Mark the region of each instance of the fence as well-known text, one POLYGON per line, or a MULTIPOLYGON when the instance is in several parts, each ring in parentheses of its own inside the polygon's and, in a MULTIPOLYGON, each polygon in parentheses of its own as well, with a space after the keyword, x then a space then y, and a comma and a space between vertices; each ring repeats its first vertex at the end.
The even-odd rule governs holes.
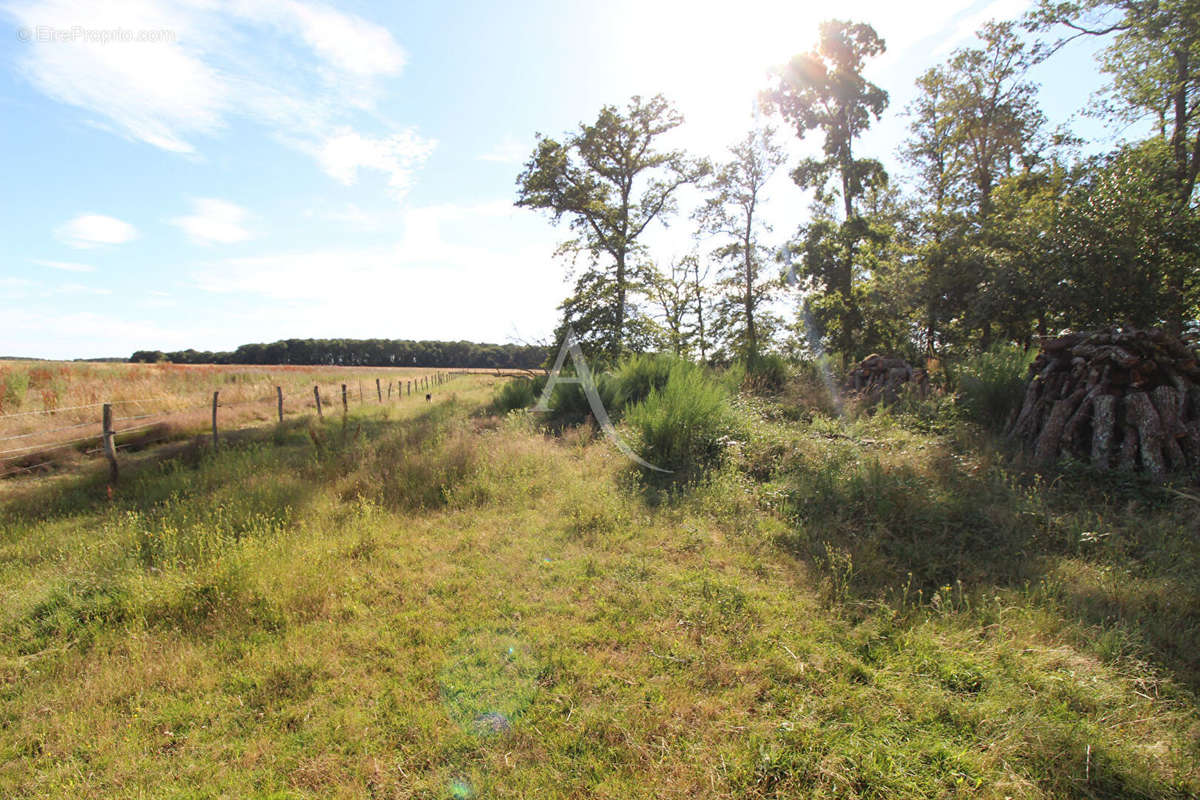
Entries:
MULTIPOLYGON (((96 409, 95 420, 0 436, 0 479, 52 465, 69 453, 88 457, 103 456, 108 462, 111 482, 119 477, 119 451, 135 446, 140 448, 163 441, 180 438, 179 429, 171 429, 167 423, 193 418, 186 426, 189 432, 210 428, 212 447, 219 447, 221 433, 245 429, 222 424, 221 409, 251 410, 257 414, 256 422, 263 422, 262 407, 269 403, 279 424, 288 415, 285 393, 279 384, 270 396, 231 402, 221 401, 219 389, 204 404, 166 411, 146 411, 144 401, 124 400, 0 415, 0 424, 15 419, 96 409), (143 436, 130 440, 128 435, 145 431, 143 436), (87 428, 99 429, 82 435, 87 428), (196 416, 206 418, 197 424, 196 416)), ((333 391, 323 393, 321 384, 314 385, 312 400, 304 396, 299 414, 313 409, 320 419, 339 399, 343 417, 348 413, 350 402, 386 404, 422 395, 452 379, 456 373, 440 371, 415 378, 387 379, 385 392, 383 379, 375 378, 374 399, 365 393, 361 380, 357 385, 357 398, 346 383, 334 384, 333 391)))

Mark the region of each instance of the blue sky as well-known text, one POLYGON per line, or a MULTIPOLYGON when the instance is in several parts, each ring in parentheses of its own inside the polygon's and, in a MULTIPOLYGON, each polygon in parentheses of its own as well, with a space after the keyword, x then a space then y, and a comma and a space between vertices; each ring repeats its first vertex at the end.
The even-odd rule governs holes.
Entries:
MULTIPOLYGON (((601 105, 663 91, 688 118, 673 143, 714 158, 751 126, 754 97, 770 67, 811 46, 830 6, 789 2, 430 2, 328 4, 304 0, 0 2, 0 110, 7 122, 0 130, 4 167, 0 268, 0 354, 60 358, 126 355, 136 349, 227 349, 246 342, 295 337, 372 337, 530 341, 547 338, 568 285, 552 251, 566 233, 531 211, 512 208, 514 181, 538 131, 556 135, 595 115, 601 105)), ((842 2, 832 14, 872 23, 889 44, 888 54, 872 63, 869 76, 891 93, 891 108, 859 149, 893 163, 914 78, 961 46, 985 19, 1017 17, 1025 0, 928 3, 842 2)), ((1078 115, 1103 82, 1092 60, 1094 45, 1073 46, 1036 73, 1046 114, 1106 146, 1119 134, 1078 115)), ((768 213, 780 241, 806 218, 807 199, 781 175, 772 188, 768 213)), ((685 194, 674 227, 654 231, 650 244, 656 258, 676 257, 692 247, 685 194)))

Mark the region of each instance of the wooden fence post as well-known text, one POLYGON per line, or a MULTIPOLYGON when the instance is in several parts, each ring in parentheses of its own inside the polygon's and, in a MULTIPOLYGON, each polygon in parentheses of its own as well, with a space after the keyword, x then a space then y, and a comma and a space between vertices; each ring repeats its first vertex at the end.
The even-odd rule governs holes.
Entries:
POLYGON ((376 384, 378 399, 381 404, 383 402, 380 378, 376 378, 376 384))
POLYGON ((109 463, 110 473, 110 484, 116 484, 118 477, 118 466, 116 458, 114 443, 114 432, 112 426, 112 405, 107 403, 103 405, 102 418, 102 440, 104 453, 109 463))
POLYGON ((391 381, 389 378, 389 384, 388 399, 390 403, 392 396, 392 392, 393 386, 391 381))
POLYGON ((284 421, 283 404, 283 395, 281 386, 277 386, 277 396, 278 416, 280 424, 284 421))
POLYGON ((345 417, 348 412, 348 402, 347 387, 346 383, 341 385, 342 390, 343 410, 343 416, 345 417))
POLYGON ((217 414, 219 395, 219 391, 214 391, 212 403, 212 436, 214 449, 219 446, 218 429, 217 414))
POLYGON ((411 397, 412 387, 412 382, 413 381, 410 380, 406 381, 407 389, 407 395, 411 397))
POLYGON ((314 395, 316 404, 316 408, 319 418, 323 418, 323 416, 319 391, 319 386, 314 386, 314 395))

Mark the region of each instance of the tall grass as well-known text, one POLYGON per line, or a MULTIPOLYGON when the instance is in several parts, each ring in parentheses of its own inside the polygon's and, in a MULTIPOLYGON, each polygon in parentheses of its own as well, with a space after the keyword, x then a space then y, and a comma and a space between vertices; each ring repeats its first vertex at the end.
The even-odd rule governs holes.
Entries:
POLYGON ((1014 345, 995 346, 989 351, 960 362, 950 375, 959 398, 959 404, 969 418, 995 431, 1001 431, 1019 407, 1023 396, 1026 373, 1036 354, 1033 350, 1025 350, 1014 345))

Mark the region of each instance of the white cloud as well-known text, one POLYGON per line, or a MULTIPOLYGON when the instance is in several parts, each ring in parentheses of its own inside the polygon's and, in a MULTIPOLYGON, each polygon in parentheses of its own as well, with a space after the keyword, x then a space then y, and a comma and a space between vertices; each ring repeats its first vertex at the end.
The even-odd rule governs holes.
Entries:
POLYGON ((386 246, 267 253, 253 257, 220 259, 204 265, 192 275, 193 286, 216 295, 234 296, 270 311, 261 337, 281 337, 288 328, 313 336, 378 336, 381 323, 391 331, 398 327, 422 338, 496 340, 496 331, 511 331, 517 322, 524 331, 542 335, 552 331, 563 290, 563 268, 552 258, 555 236, 532 215, 522 215, 506 200, 465 206, 442 205, 413 209, 402 215, 400 240, 386 246), (506 246, 495 246, 507 236, 506 246))
POLYGON ((73 272, 86 273, 95 272, 95 267, 91 265, 73 262, 68 262, 34 259, 33 263, 53 269, 64 271, 73 272))
POLYGON ((512 164, 519 164, 524 162, 529 156, 533 149, 533 144, 529 142, 523 142, 511 136, 507 136, 489 151, 479 156, 480 160, 512 164))
POLYGON ((229 244, 245 241, 251 238, 250 232, 243 226, 248 215, 245 209, 232 203, 214 198, 198 198, 193 201, 193 214, 172 219, 171 223, 183 230, 192 241, 199 244, 229 244))
POLYGON ((53 288, 52 292, 58 294, 72 294, 77 295, 81 294, 102 295, 109 295, 113 293, 110 289, 98 287, 91 287, 77 283, 68 283, 53 288))
POLYGON ((395 194, 403 195, 410 184, 412 172, 427 160, 437 143, 433 140, 422 138, 412 129, 407 129, 391 136, 376 138, 367 137, 347 127, 343 127, 326 139, 320 147, 318 158, 325 172, 343 184, 350 185, 355 184, 359 168, 379 170, 388 176, 388 184, 395 194))
POLYGON ((195 153, 199 139, 218 134, 235 120, 244 119, 260 124, 286 143, 314 155, 350 116, 375 107, 380 79, 400 74, 407 56, 386 28, 322 3, 297 0, 243 0, 227 3, 204 0, 19 0, 0 7, 18 26, 36 34, 17 54, 17 68, 37 90, 57 101, 83 110, 87 122, 173 153, 195 153), (166 32, 156 41, 105 41, 73 36, 72 32, 113 30, 166 32))
POLYGON ((128 223, 110 216, 89 213, 78 216, 58 228, 56 234, 60 240, 73 247, 84 249, 105 245, 120 244, 130 241, 138 235, 136 229, 128 223))

